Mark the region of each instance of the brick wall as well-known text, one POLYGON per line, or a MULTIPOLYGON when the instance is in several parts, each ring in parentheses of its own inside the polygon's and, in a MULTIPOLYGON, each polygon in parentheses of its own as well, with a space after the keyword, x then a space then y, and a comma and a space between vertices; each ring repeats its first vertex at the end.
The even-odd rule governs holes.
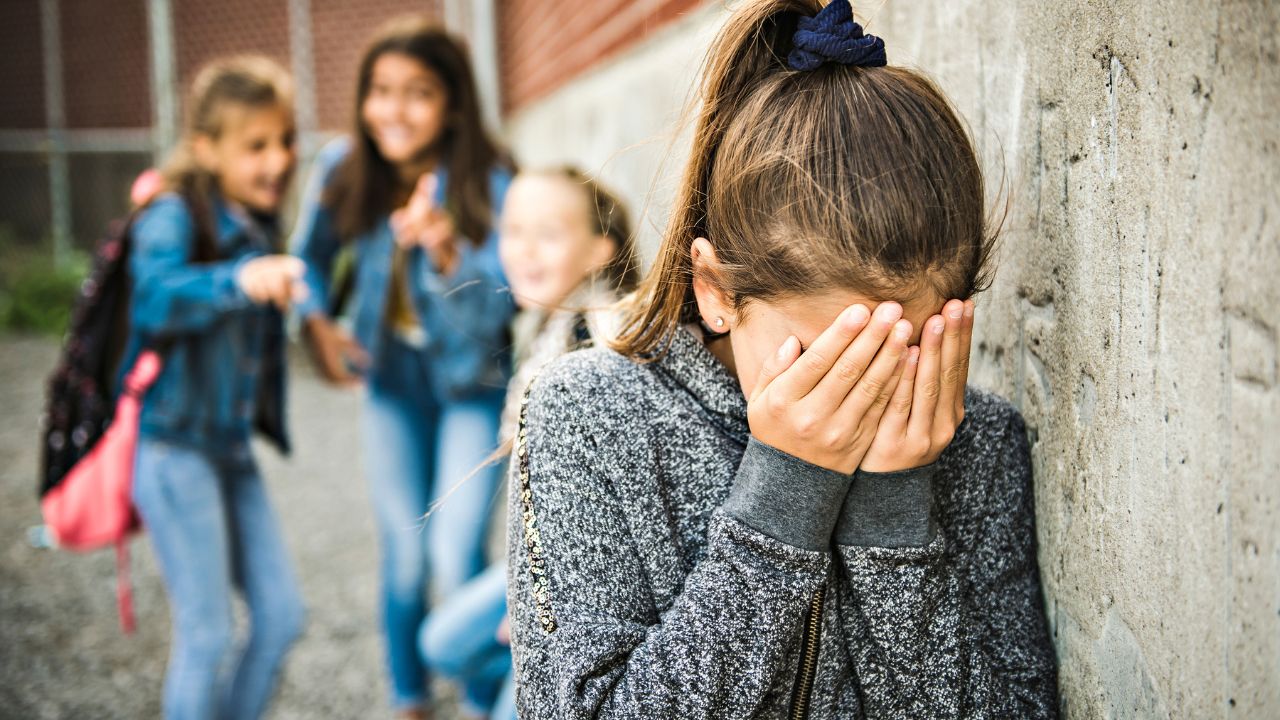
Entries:
POLYGON ((173 17, 177 74, 184 92, 202 65, 217 57, 230 54, 253 53, 269 56, 288 68, 290 59, 287 0, 219 0, 213 3, 206 0, 173 0, 173 17))
POLYGON ((38 0, 3 0, 0 4, 0 47, 4 47, 4 60, 0 65, 0 129, 28 129, 44 127, 45 123, 40 9, 38 0))
POLYGON ((366 0, 356 3, 345 0, 312 0, 313 49, 315 62, 317 117, 320 129, 347 131, 352 126, 357 66, 360 56, 372 33, 388 19, 416 12, 440 17, 439 3, 432 0, 366 0))
POLYGON ((504 111, 511 112, 550 92, 583 71, 641 40, 651 33, 690 10, 703 4, 703 0, 600 0, 588 4, 569 0, 496 0, 500 70, 504 111))
POLYGON ((102 128, 145 127, 151 124, 151 96, 149 84, 149 52, 146 0, 60 0, 60 17, 65 110, 68 128, 102 128))

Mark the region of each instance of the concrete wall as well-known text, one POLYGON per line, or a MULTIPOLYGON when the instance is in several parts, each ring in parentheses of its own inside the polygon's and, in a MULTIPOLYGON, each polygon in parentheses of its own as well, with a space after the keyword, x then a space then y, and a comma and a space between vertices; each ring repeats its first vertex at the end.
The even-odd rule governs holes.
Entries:
POLYGON ((685 107, 707 46, 725 17, 722 6, 715 4, 690 13, 636 47, 601 64, 541 100, 527 105, 508 119, 506 136, 522 166, 534 167, 571 162, 600 177, 627 200, 648 261, 658 242, 673 191, 685 159, 693 117, 686 118, 685 107))
MULTIPOLYGON (((1097 1, 1033 2, 891 0, 871 6, 869 29, 886 37, 891 63, 920 66, 936 78, 971 124, 996 191, 1003 183, 1012 202, 996 285, 981 299, 974 383, 1000 391, 1021 406, 1031 431, 1037 484, 1038 540, 1067 716, 1075 718, 1268 718, 1280 713, 1280 400, 1277 384, 1277 325, 1280 321, 1280 125, 1273 114, 1280 105, 1280 4, 1259 2, 1097 1)), ((724 16, 718 2, 522 111, 508 123, 512 144, 526 163, 572 159, 598 171, 650 214, 641 236, 651 249, 688 141, 671 129, 708 38, 724 16)))

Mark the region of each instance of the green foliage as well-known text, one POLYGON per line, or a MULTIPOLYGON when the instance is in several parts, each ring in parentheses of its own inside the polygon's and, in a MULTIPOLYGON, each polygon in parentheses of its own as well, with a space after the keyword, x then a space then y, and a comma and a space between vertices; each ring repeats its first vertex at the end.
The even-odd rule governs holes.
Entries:
POLYGON ((30 244, 18 241, 7 228, 0 227, 0 294, 0 329, 58 335, 65 331, 80 285, 88 270, 89 259, 84 253, 76 251, 62 266, 55 263, 49 243, 30 244))

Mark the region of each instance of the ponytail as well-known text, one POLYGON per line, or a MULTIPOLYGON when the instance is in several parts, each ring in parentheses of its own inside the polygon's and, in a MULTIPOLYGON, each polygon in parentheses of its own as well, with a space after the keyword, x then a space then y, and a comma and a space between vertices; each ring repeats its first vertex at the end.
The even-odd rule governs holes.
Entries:
POLYGON ((706 233, 707 188, 718 148, 727 128, 753 90, 766 77, 784 71, 787 52, 783 38, 790 38, 802 16, 815 12, 820 5, 814 0, 770 0, 746 5, 732 16, 706 56, 699 96, 701 102, 690 157, 673 202, 673 211, 653 266, 635 294, 625 303, 622 329, 612 346, 623 355, 638 357, 654 354, 677 326, 697 320, 692 289, 691 242, 706 233))
POLYGON ((622 329, 613 349, 638 360, 653 359, 678 326, 698 320, 690 246, 696 237, 706 237, 716 250, 716 264, 705 277, 739 309, 748 303, 843 289, 875 302, 934 294, 940 304, 950 298, 966 298, 986 287, 997 228, 988 228, 982 174, 972 142, 950 103, 932 82, 916 71, 885 65, 883 44, 852 21, 848 6, 830 14, 848 29, 820 27, 823 32, 848 32, 856 51, 788 63, 798 38, 812 33, 821 5, 817 0, 756 0, 734 13, 707 56, 690 159, 676 193, 672 214, 652 270, 624 308, 622 329))

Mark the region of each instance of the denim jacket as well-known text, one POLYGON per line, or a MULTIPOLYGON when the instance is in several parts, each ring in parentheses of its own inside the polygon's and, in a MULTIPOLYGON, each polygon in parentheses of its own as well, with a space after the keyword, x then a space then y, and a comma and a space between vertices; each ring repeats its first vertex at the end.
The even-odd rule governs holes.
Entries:
MULTIPOLYGON (((409 251, 407 273, 410 300, 426 334, 425 348, 434 393, 443 401, 461 399, 479 392, 504 389, 507 378, 507 328, 515 308, 497 255, 497 234, 492 230, 479 247, 464 240, 459 246, 461 257, 454 273, 446 278, 437 272, 421 247, 409 251)), ((308 299, 296 306, 301 317, 328 312, 332 265, 342 244, 331 209, 324 204, 324 194, 334 172, 348 154, 351 142, 345 138, 333 141, 321 150, 302 202, 301 211, 292 242, 293 252, 307 264, 308 299)), ((355 279, 351 305, 354 337, 372 358, 376 358, 385 332, 385 318, 395 242, 388 218, 381 218, 375 226, 354 239, 355 279)), ((496 218, 512 176, 507 170, 496 167, 490 171, 490 195, 496 218)), ((444 204, 447 176, 441 167, 436 202, 444 204)))
POLYGON ((192 263, 196 234, 195 221, 185 202, 175 194, 161 195, 136 217, 131 230, 132 248, 128 266, 133 285, 130 318, 131 327, 122 372, 128 370, 142 347, 164 348, 164 369, 144 397, 139 430, 145 435, 202 448, 221 450, 246 444, 256 424, 284 453, 290 449, 284 419, 285 371, 284 318, 278 310, 253 303, 236 282, 236 271, 248 260, 273 251, 275 228, 267 228, 214 197, 215 238, 219 261, 192 263))

